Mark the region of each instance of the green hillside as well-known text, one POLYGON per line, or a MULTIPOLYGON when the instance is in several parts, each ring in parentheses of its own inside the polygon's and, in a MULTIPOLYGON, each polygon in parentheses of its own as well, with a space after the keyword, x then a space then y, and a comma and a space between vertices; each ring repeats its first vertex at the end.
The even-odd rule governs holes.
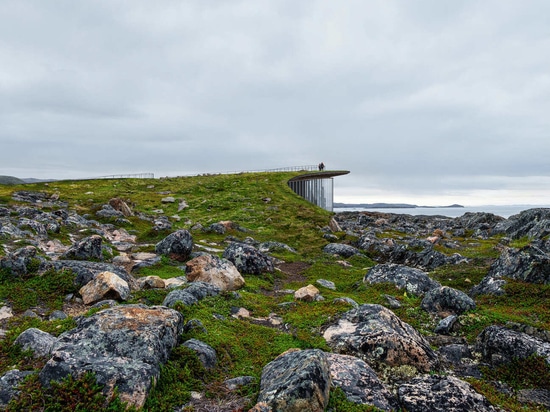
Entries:
POLYGON ((21 179, 11 176, 0 176, 0 185, 13 185, 24 184, 24 180, 23 182, 21 179))
MULTIPOLYGON (((155 411, 173 410, 189 400, 192 391, 203 392, 211 399, 229 401, 221 383, 226 379, 246 375, 257 378, 256 385, 238 394, 251 399, 249 407, 253 406, 263 367, 281 353, 291 348, 318 348, 330 351, 322 336, 322 331, 331 319, 351 308, 348 304, 332 302, 337 298, 348 297, 359 303, 387 304, 385 295, 392 295, 402 304, 394 313, 425 335, 432 335, 437 321, 420 308, 421 299, 387 284, 365 286, 362 281, 367 269, 375 265, 374 256, 357 256, 345 259, 322 253, 322 248, 330 242, 323 237, 333 215, 309 203, 292 192, 286 182, 298 172, 219 175, 155 179, 128 179, 51 182, 13 186, 0 186, 0 206, 13 206, 12 192, 19 190, 52 193, 80 215, 120 226, 137 236, 141 251, 152 252, 156 243, 170 232, 153 230, 152 222, 139 218, 140 213, 147 216, 166 215, 173 225, 172 230, 189 229, 195 243, 221 251, 225 248, 227 235, 242 240, 249 236, 260 242, 272 241, 281 242, 295 249, 296 253, 284 250, 270 254, 284 263, 272 274, 244 275, 247 285, 236 294, 228 293, 216 298, 207 298, 192 306, 179 308, 186 320, 199 319, 205 330, 189 330, 184 338, 197 338, 213 347, 218 354, 218 368, 206 372, 187 350, 177 349, 162 370, 161 378, 147 401, 146 410, 155 411), (309 303, 294 301, 294 296, 275 293, 279 289, 296 289, 315 283, 320 278, 336 283, 336 291, 319 287, 325 300, 309 303), (136 213, 121 223, 94 215, 112 198, 122 198, 136 213), (282 327, 273 327, 232 317, 233 310, 245 307, 253 318, 264 319, 273 313, 282 318, 282 327), (220 221, 232 221, 241 229, 222 234, 200 230, 198 224, 205 228, 220 221), (178 201, 162 203, 166 197, 174 197, 178 201), (188 206, 179 211, 181 198, 188 206)), ((39 307, 47 312, 63 308, 64 295, 74 292, 61 276, 52 285, 39 277, 26 279, 13 283, 5 273, 0 272, 0 298, 16 309, 16 317, 3 325, 7 335, 0 344, 0 375, 10 369, 33 370, 44 364, 13 347, 13 342, 20 332, 32 326, 56 335, 75 326, 73 320, 49 321, 21 316, 25 309, 39 307)), ((477 308, 461 317, 463 327, 458 334, 471 344, 485 326, 515 321, 550 331, 549 286, 512 283, 508 297, 481 297, 477 308)), ((443 284, 466 291, 483 278, 491 262, 498 254, 499 237, 473 240, 467 237, 454 239, 461 247, 459 252, 470 259, 469 263, 438 268, 429 275, 443 284)), ((91 395, 73 382, 47 391, 31 378, 23 389, 27 402, 41 404, 56 396, 74 400, 91 395)), ((181 263, 163 257, 160 263, 152 267, 140 269, 134 276, 157 275, 164 279, 183 275, 181 263)), ((472 380, 478 390, 494 402, 512 410, 520 410, 514 399, 503 398, 494 388, 482 381, 472 380)), ((129 303, 160 304, 168 292, 152 288, 134 293, 129 303)), ((71 235, 78 234, 78 228, 64 227, 54 238, 69 246, 71 235)), ((340 410, 353 411, 375 410, 357 406, 340 399, 340 410)), ((351 244, 358 239, 344 232, 336 232, 337 242, 351 244)), ((10 239, 0 237, 0 257, 7 255, 2 245, 12 249, 16 246, 10 239)), ((382 236, 398 238, 406 234, 393 231, 382 236)), ((437 245, 438 250, 451 255, 455 250, 437 245)), ((12 409, 28 407, 29 403, 20 403, 12 409)))

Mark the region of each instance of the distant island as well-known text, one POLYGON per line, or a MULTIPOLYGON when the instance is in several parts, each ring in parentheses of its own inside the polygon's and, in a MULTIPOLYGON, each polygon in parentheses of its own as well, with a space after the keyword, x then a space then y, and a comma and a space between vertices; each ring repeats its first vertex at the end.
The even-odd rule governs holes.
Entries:
POLYGON ((340 203, 333 203, 333 207, 338 208, 357 208, 374 209, 397 208, 409 209, 418 208, 464 208, 463 205, 456 204, 445 206, 421 206, 412 204, 398 203, 360 203, 356 204, 340 203))

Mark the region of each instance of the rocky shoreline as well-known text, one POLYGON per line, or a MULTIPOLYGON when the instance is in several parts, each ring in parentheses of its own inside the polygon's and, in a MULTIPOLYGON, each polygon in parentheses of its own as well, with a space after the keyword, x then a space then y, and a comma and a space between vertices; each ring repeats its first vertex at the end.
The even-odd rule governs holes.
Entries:
MULTIPOLYGON (((334 303, 352 307, 324 324, 321 332, 331 352, 318 349, 289 350, 263 367, 257 404, 250 411, 324 411, 327 407, 331 389, 339 388, 351 402, 373 406, 381 410, 434 411, 499 411, 466 380, 482 377, 481 366, 493 367, 537 354, 550 364, 550 331, 517 325, 494 325, 486 328, 471 345, 454 333, 460 326, 460 316, 475 308, 477 296, 503 295, 506 282, 511 279, 537 284, 550 284, 550 209, 531 209, 506 219, 488 213, 467 213, 459 218, 399 215, 376 212, 345 212, 335 215, 329 225, 318 233, 328 241, 322 252, 343 259, 365 254, 377 263, 365 273, 362 284, 394 284, 399 290, 422 298, 421 309, 438 320, 433 336, 426 337, 393 313, 400 301, 388 295, 387 305, 359 304, 350 297, 334 303), (466 292, 442 285, 428 275, 431 269, 468 262, 456 238, 485 239, 500 235, 500 253, 481 282, 466 292), (522 248, 510 247, 510 241, 527 237, 530 241, 522 248), (450 254, 436 250, 439 245, 454 252, 450 254)), ((221 221, 206 227, 172 230, 169 217, 138 215, 155 229, 169 234, 154 246, 154 252, 138 252, 147 245, 137 243, 136 237, 122 226, 135 211, 121 199, 112 199, 94 215, 81 215, 55 194, 21 191, 13 193, 14 206, 0 206, 0 271, 13 279, 44 275, 53 271, 72 271, 78 292, 64 297, 67 308, 81 307, 79 313, 50 313, 37 307, 24 313, 14 312, 6 301, 1 309, 3 327, 16 316, 74 316, 77 326, 57 337, 35 328, 26 329, 13 343, 45 360, 43 368, 33 371, 10 370, 0 377, 0 408, 18 397, 18 385, 31 374, 37 374, 45 387, 70 375, 76 378, 92 371, 107 397, 117 393, 127 404, 141 408, 172 351, 181 344, 194 351, 206 369, 217 368, 217 351, 198 339, 180 340, 183 331, 202 327, 194 319, 184 319, 178 308, 195 304, 206 297, 229 296, 239 306, 239 290, 246 283, 241 275, 275 273, 282 262, 270 255, 273 249, 295 253, 291 246, 277 242, 256 242, 251 236, 241 240, 228 235, 223 244, 210 246, 220 252, 206 251, 195 243, 193 231, 246 232, 245 228, 233 222, 221 221), (182 275, 169 279, 134 276, 137 269, 157 264, 162 257, 182 262, 182 275), (124 304, 133 292, 152 288, 169 290, 162 305, 124 304), (70 232, 71 246, 58 241, 59 232, 70 232), (84 316, 91 308, 97 308, 95 314, 84 316)), ((310 302, 324 300, 321 290, 335 286, 320 278, 317 284, 289 291, 297 301, 310 302)), ((528 403, 550 408, 550 391, 543 389, 514 394, 528 403)), ((254 318, 241 306, 234 317, 284 329, 276 314, 265 319, 254 318)), ((242 376, 226 385, 237 388, 254 381, 254 377, 242 376)))

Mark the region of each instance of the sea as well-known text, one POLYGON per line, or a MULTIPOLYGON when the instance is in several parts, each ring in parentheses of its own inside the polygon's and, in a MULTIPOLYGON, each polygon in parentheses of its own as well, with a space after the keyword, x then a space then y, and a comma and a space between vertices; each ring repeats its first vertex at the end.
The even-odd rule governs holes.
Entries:
POLYGON ((491 213, 506 218, 519 213, 522 211, 534 208, 550 208, 550 205, 488 205, 486 206, 469 206, 453 208, 443 207, 427 207, 405 208, 334 208, 334 213, 357 211, 366 211, 386 213, 404 214, 413 215, 427 215, 431 216, 436 215, 454 218, 459 217, 468 212, 482 212, 491 213))

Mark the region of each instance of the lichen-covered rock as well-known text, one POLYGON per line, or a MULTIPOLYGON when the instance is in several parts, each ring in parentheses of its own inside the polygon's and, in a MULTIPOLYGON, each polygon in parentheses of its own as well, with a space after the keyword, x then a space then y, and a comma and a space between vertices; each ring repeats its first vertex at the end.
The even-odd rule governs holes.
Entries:
POLYGON ((507 283, 505 279, 491 276, 485 276, 480 283, 471 288, 468 294, 474 298, 480 295, 491 295, 500 296, 505 294, 504 287, 507 283))
POLYGON ((336 324, 329 326, 324 333, 324 337, 328 344, 335 352, 359 357, 374 366, 381 363, 391 366, 410 365, 421 371, 427 372, 438 366, 438 358, 428 342, 413 328, 408 324, 402 321, 390 310, 380 305, 370 305, 366 304, 343 314, 336 324))
POLYGON ((391 393, 380 380, 372 368, 362 360, 358 358, 346 355, 327 353, 326 355, 330 366, 330 372, 333 387, 341 388, 346 395, 347 400, 353 403, 371 405, 381 410, 388 411, 396 410, 396 400, 391 393))
POLYGON ((434 249, 431 243, 419 252, 410 249, 405 245, 396 245, 390 252, 387 257, 387 260, 392 263, 400 264, 420 268, 427 270, 432 270, 441 266, 449 264, 456 264, 467 261, 467 259, 457 253, 448 256, 434 249))
POLYGON ((258 404, 264 403, 270 407, 273 412, 323 412, 328 404, 331 382, 329 366, 325 352, 315 349, 303 350, 287 351, 265 366, 262 372, 258 404))
POLYGON ((337 243, 330 243, 323 248, 323 252, 328 254, 340 256, 344 258, 348 258, 355 255, 361 254, 361 252, 356 248, 350 245, 337 243))
POLYGON ((532 243, 520 249, 510 248, 505 248, 498 259, 492 264, 488 272, 487 277, 500 278, 507 278, 521 280, 529 283, 546 284, 550 284, 550 242, 546 241, 533 241, 532 243))
POLYGON ((170 292, 165 298, 162 306, 173 307, 179 302, 186 306, 189 306, 194 304, 208 296, 216 296, 221 293, 221 289, 214 285, 207 283, 198 281, 189 283, 185 289, 177 289, 170 292))
POLYGON ((409 382, 398 387, 398 396, 402 407, 409 412, 473 412, 495 412, 497 411, 484 396, 476 392, 470 384, 452 376, 446 376, 429 375, 414 378, 409 382))
POLYGON ((122 400, 139 408, 143 406, 152 384, 159 377, 161 365, 167 361, 170 353, 177 343, 183 327, 183 316, 177 311, 162 306, 150 307, 142 305, 121 305, 101 311, 87 318, 82 318, 79 324, 76 328, 62 334, 53 349, 52 356, 40 373, 40 380, 43 385, 49 386, 52 380, 59 381, 71 374, 75 379, 87 372, 94 372, 97 382, 104 387, 104 394, 111 396, 116 386, 122 400))
POLYGON ((546 362, 550 364, 550 343, 521 332, 516 331, 500 326, 493 325, 485 329, 478 335, 476 343, 476 349, 482 356, 485 361, 495 365, 510 362, 515 359, 524 359, 532 355, 537 355, 546 358, 546 362))
POLYGON ((20 345, 23 350, 33 350, 33 357, 44 357, 50 354, 55 343, 57 342, 57 338, 48 333, 36 328, 29 328, 21 333, 14 342, 14 344, 20 345))
POLYGON ((254 274, 258 275, 267 272, 274 272, 274 267, 272 259, 268 256, 260 252, 259 250, 252 246, 244 243, 233 242, 223 251, 223 257, 233 263, 241 273, 254 274))
POLYGON ((10 401, 18 396, 20 392, 18 389, 19 384, 23 382, 24 379, 30 375, 36 373, 31 371, 21 371, 14 369, 10 370, 0 377, 0 409, 6 407, 10 401))
POLYGON ((201 341, 196 339, 190 339, 182 344, 197 354, 200 361, 206 369, 214 369, 217 363, 217 358, 216 351, 212 347, 201 341))
POLYGON ((526 236, 535 239, 541 239, 550 234, 550 208, 535 208, 523 211, 518 214, 509 217, 508 219, 498 223, 494 229, 494 234, 502 233, 514 239, 518 239, 526 236))
POLYGON ((17 276, 23 276, 28 274, 33 264, 34 259, 36 259, 37 249, 33 246, 26 246, 19 249, 12 253, 8 253, 6 257, 0 257, 0 268, 8 269, 12 275, 17 276))
POLYGON ((156 253, 167 256, 178 261, 185 261, 191 253, 193 248, 193 238, 189 231, 182 229, 170 234, 160 242, 156 244, 155 249, 156 253))
POLYGON ((162 305, 167 307, 174 308, 178 302, 186 306, 190 306, 198 302, 198 299, 188 292, 181 289, 177 289, 172 291, 167 295, 163 301, 162 305))
POLYGON ((127 300, 130 293, 130 289, 128 283, 114 273, 106 271, 98 274, 96 277, 80 289, 79 292, 82 297, 84 304, 89 305, 98 302, 98 301, 111 299, 116 300, 127 300))
POLYGON ((400 289, 404 289, 409 293, 418 296, 422 296, 427 292, 441 286, 440 283, 430 278, 426 273, 421 270, 402 265, 389 263, 391 264, 379 264, 370 269, 366 274, 363 280, 364 283, 393 283, 400 289))
POLYGON ((465 293, 456 289, 447 286, 443 286, 431 290, 426 293, 422 301, 421 306, 424 310, 434 313, 441 312, 450 312, 459 315, 469 310, 473 310, 476 306, 474 301, 465 293))
POLYGON ((206 254, 192 259, 186 263, 186 271, 187 279, 191 282, 196 281, 200 281, 215 285, 223 291, 233 291, 244 287, 245 281, 235 266, 231 261, 212 255, 206 254))
POLYGON ((102 240, 101 236, 97 235, 92 235, 81 240, 77 242, 64 253, 61 258, 63 259, 76 260, 89 260, 94 259, 99 260, 103 260, 102 249, 102 240))

